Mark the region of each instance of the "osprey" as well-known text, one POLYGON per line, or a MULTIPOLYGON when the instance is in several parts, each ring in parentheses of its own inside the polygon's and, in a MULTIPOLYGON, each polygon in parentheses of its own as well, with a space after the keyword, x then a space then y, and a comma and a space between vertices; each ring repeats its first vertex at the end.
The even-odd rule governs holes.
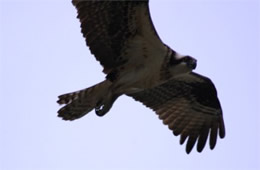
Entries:
POLYGON ((183 144, 187 138, 186 151, 189 154, 197 141, 197 151, 202 152, 208 138, 211 150, 215 147, 218 135, 223 139, 225 135, 225 130, 221 107, 214 84, 208 78, 193 72, 196 66, 196 61, 193 57, 180 55, 162 42, 157 33, 152 22, 148 5, 148 0, 135 1, 125 0, 118 1, 108 0, 90 0, 86 1, 78 0, 72 0, 73 5, 75 6, 78 12, 78 17, 81 23, 81 29, 91 52, 101 64, 106 75, 105 80, 91 87, 75 92, 60 95, 57 102, 62 105, 65 104, 58 112, 58 116, 65 120, 74 120, 82 117, 94 109, 98 116, 103 116, 108 112, 117 98, 124 94, 133 98, 155 111, 164 124, 167 125, 174 135, 180 135, 180 144, 183 144))

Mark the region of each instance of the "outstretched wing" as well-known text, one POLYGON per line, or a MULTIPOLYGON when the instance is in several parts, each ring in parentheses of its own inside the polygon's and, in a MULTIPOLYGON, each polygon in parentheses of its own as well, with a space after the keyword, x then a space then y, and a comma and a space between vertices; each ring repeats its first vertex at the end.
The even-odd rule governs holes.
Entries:
POLYGON ((73 5, 77 8, 78 14, 78 18, 80 19, 82 32, 91 51, 104 67, 104 72, 107 73, 112 69, 128 62, 133 55, 127 55, 130 53, 140 56, 144 47, 142 42, 149 42, 150 48, 152 50, 165 50, 164 46, 157 34, 150 17, 148 4, 148 0, 99 0, 89 0, 85 1, 81 0, 72 0, 73 5))
POLYGON ((216 90, 211 80, 198 74, 192 72, 192 73, 173 79, 159 86, 129 95, 136 100, 141 102, 155 111, 163 121, 164 124, 168 125, 169 129, 173 130, 174 135, 180 135, 180 144, 183 144, 188 137, 186 152, 189 154, 197 140, 197 147, 198 153, 202 151, 206 143, 209 133, 210 135, 209 140, 210 148, 213 149, 216 143, 218 134, 219 133, 220 138, 224 138, 225 134, 224 122, 223 120, 221 106, 217 96, 216 90))

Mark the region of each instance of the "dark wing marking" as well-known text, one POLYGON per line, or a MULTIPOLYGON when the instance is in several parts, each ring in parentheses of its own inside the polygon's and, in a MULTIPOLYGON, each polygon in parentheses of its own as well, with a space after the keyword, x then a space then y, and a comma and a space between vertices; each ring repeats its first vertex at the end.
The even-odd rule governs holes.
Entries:
POLYGON ((129 45, 136 35, 138 34, 140 35, 144 33, 156 42, 158 42, 162 44, 154 28, 150 17, 148 4, 148 0, 144 0, 138 1, 134 0, 130 1, 122 0, 114 1, 116 0, 90 0, 86 1, 78 0, 72 0, 73 5, 77 8, 78 14, 78 18, 80 19, 82 32, 91 51, 104 67, 104 72, 108 73, 110 69, 114 68, 127 62, 129 55, 126 55, 124 49, 132 47, 129 45), (148 28, 152 34, 147 33, 148 28))
POLYGON ((223 117, 220 103, 218 99, 216 90, 211 80, 195 73, 192 73, 176 78, 156 87, 132 94, 127 94, 136 100, 141 102, 155 111, 163 121, 164 124, 168 125, 169 129, 173 130, 174 135, 180 135, 180 144, 183 144, 188 137, 186 152, 189 154, 197 140, 197 151, 201 152, 205 145, 209 134, 210 135, 209 139, 210 148, 214 149, 217 139, 217 134, 219 133, 220 138, 224 138, 225 132, 223 117))

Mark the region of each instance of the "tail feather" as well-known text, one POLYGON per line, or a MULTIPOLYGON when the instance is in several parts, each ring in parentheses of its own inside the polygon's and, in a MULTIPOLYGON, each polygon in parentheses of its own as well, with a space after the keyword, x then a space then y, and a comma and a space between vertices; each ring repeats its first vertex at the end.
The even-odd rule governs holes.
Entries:
POLYGON ((72 102, 74 100, 75 100, 81 96, 83 96, 85 93, 86 89, 84 89, 82 90, 70 93, 65 94, 58 96, 59 100, 56 102, 59 104, 68 104, 72 102))
POLYGON ((95 108, 100 101, 103 101, 104 96, 108 98, 109 88, 111 83, 106 80, 100 83, 89 88, 74 92, 65 94, 58 96, 59 99, 58 99, 57 103, 62 104, 60 105, 65 104, 65 106, 61 108, 58 112, 58 116, 65 120, 74 120, 82 117, 95 108))

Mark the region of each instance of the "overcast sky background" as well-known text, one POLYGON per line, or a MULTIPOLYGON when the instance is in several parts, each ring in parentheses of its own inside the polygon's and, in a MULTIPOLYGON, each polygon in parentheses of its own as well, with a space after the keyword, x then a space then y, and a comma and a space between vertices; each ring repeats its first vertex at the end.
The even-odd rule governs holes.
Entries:
POLYGON ((60 107, 56 104, 57 96, 61 94, 91 86, 103 80, 105 75, 101 72, 102 68, 90 53, 80 32, 79 22, 76 18, 76 11, 70 1, 54 0, 40 1, 26 0, 0 0, 0 122, 0 170, 111 170, 115 169, 122 170, 191 170, 260 170, 260 156, 260 98, 260 68, 259 60, 260 34, 260 13, 259 0, 151 0, 150 5, 153 21, 158 32, 163 41, 177 51, 183 54, 189 54, 198 60, 196 72, 210 77, 217 87, 218 94, 223 108, 227 134, 225 140, 219 140, 215 149, 211 151, 207 145, 202 153, 197 153, 194 149, 188 156, 185 152, 185 146, 179 146, 179 137, 175 137, 151 110, 125 96, 121 97, 106 116, 99 118, 92 112, 79 120, 71 122, 63 121, 55 116, 60 107))

